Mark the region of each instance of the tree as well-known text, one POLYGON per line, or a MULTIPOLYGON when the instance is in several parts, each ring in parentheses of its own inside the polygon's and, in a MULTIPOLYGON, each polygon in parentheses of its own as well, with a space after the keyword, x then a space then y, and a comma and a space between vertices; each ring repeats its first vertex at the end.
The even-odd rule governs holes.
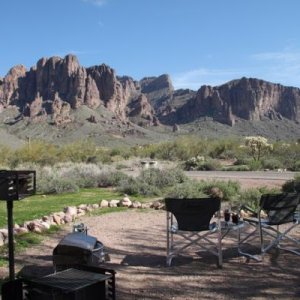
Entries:
POLYGON ((261 157, 271 152, 273 148, 273 145, 268 143, 268 141, 266 138, 259 136, 250 136, 245 138, 245 146, 248 147, 249 151, 250 151, 251 155, 255 161, 260 161, 261 157))

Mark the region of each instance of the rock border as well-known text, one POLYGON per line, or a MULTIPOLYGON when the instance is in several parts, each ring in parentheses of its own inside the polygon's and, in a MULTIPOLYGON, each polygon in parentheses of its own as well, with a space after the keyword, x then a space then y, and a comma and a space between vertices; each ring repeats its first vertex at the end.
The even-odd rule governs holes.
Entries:
MULTIPOLYGON (((139 209, 145 209, 149 208, 158 210, 165 208, 163 200, 157 200, 153 202, 146 203, 142 203, 138 201, 131 201, 126 194, 123 199, 119 200, 114 199, 112 200, 108 200, 102 199, 99 203, 89 204, 81 204, 77 206, 68 206, 63 209, 63 211, 51 213, 49 216, 44 216, 41 218, 30 221, 26 221, 22 224, 14 224, 14 235, 20 235, 31 232, 37 233, 41 233, 49 229, 52 225, 58 226, 73 222, 77 219, 85 215, 90 212, 94 211, 98 209, 119 207, 123 207, 139 209)), ((0 247, 8 243, 8 229, 3 227, 0 231, 0 247)))

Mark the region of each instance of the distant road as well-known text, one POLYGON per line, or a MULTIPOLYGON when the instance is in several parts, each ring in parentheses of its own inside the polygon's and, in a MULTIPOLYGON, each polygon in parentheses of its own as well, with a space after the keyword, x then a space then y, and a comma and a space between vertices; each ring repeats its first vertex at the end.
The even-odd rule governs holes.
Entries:
MULTIPOLYGON (((280 188, 287 181, 293 179, 297 172, 293 172, 261 171, 185 171, 185 174, 189 177, 196 180, 205 180, 209 179, 224 180, 229 180, 236 181, 240 182, 242 188, 257 188, 262 186, 272 188, 280 188)), ((134 170, 129 170, 125 171, 127 174, 135 177, 139 174, 140 170, 136 169, 134 170)))
POLYGON ((275 180, 286 181, 294 178, 295 174, 297 174, 297 172, 285 172, 265 171, 188 171, 184 172, 190 177, 195 178, 206 179, 210 178, 223 179, 230 179, 234 180, 245 179, 270 180, 275 180))
POLYGON ((221 180, 229 180, 236 181, 240 182, 242 188, 256 188, 264 186, 270 188, 280 188, 287 181, 294 178, 296 172, 286 172, 264 171, 186 171, 186 175, 193 179, 200 180, 212 179, 221 180))

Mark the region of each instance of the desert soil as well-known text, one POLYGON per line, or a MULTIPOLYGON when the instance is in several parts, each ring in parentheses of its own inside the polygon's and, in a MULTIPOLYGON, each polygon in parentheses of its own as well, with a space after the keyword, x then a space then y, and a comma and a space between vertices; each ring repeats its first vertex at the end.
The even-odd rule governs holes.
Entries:
MULTIPOLYGON (((274 250, 267 254, 262 262, 249 261, 238 255, 236 247, 236 232, 231 233, 223 240, 223 252, 224 260, 222 269, 217 268, 215 257, 200 249, 193 249, 187 250, 181 256, 174 259, 171 267, 166 267, 165 263, 166 243, 166 212, 157 210, 130 210, 97 216, 84 217, 76 222, 83 222, 87 225, 89 234, 97 237, 104 245, 112 260, 104 265, 116 270, 117 299, 174 299, 178 300, 191 299, 300 299, 300 257, 286 252, 274 250)), ((71 224, 63 227, 62 231, 46 239, 43 244, 16 255, 17 270, 22 269, 23 273, 32 276, 38 276, 52 272, 52 251, 62 237, 73 229, 71 224)), ((300 231, 295 232, 299 238, 300 231)), ((8 270, 2 270, 2 275, 6 272, 8 270)))

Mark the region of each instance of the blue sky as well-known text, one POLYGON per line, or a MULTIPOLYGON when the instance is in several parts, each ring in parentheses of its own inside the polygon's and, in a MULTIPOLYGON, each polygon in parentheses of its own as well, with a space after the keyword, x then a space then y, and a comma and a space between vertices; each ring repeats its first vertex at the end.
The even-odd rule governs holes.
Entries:
POLYGON ((300 0, 50 0, 10 0, 1 2, 0 15, 1 36, 0 59, 0 76, 4 76, 13 65, 22 64, 29 68, 34 65, 40 57, 63 56, 69 53, 76 54, 82 66, 90 66, 105 63, 115 69, 118 75, 128 75, 138 80, 146 76, 157 76, 166 72, 171 76, 175 88, 190 88, 196 90, 203 84, 217 85, 242 77, 254 77, 286 85, 300 87, 300 0))

